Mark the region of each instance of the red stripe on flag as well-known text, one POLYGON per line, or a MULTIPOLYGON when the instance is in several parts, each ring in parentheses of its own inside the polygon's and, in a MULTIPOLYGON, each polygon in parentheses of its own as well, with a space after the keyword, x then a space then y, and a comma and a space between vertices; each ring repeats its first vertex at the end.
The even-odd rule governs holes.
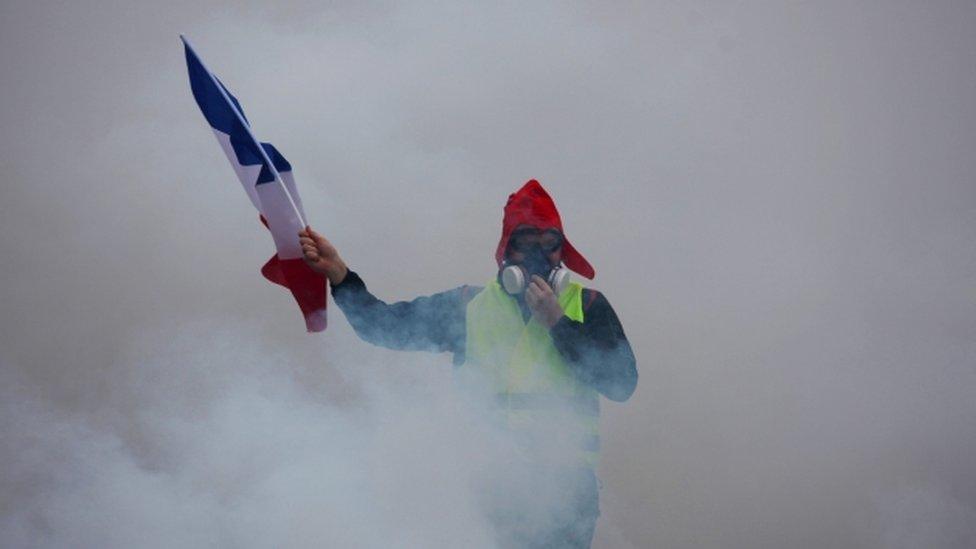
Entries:
POLYGON ((311 270, 301 259, 280 260, 276 254, 262 267, 261 271, 265 278, 290 290, 298 304, 304 316, 308 332, 320 332, 325 330, 327 326, 326 303, 326 287, 325 278, 311 270))

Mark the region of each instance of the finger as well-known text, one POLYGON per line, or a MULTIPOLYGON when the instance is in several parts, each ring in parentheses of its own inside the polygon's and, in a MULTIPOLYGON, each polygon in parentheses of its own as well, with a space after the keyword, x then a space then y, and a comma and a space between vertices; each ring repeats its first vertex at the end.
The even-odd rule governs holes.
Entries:
POLYGON ((544 279, 538 275, 532 275, 532 283, 538 285, 539 289, 544 291, 550 288, 547 283, 544 279))
POLYGON ((318 253, 314 251, 310 251, 305 253, 304 258, 312 262, 317 262, 319 259, 318 253))
POLYGON ((547 282, 543 281, 541 282, 537 282, 537 286, 539 289, 541 296, 544 297, 551 295, 553 293, 550 287, 547 282))
POLYGON ((528 291, 533 293, 534 297, 541 298, 545 294, 543 286, 536 280, 532 280, 528 287, 528 291))
POLYGON ((314 242, 311 238, 304 236, 299 238, 299 241, 300 245, 305 246, 314 246, 314 242))
POLYGON ((328 244, 328 240, 322 235, 309 227, 309 233, 310 237, 314 240, 316 244, 328 244))
POLYGON ((541 280, 537 275, 531 282, 531 286, 535 289, 542 292, 545 288, 545 282, 541 280))

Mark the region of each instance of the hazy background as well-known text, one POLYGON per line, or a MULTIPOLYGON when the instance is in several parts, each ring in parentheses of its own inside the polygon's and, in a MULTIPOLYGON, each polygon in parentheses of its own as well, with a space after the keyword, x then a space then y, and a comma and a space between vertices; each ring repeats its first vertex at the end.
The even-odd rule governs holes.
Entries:
POLYGON ((378 296, 394 301, 489 279, 505 197, 529 178, 538 178, 556 197, 570 238, 598 269, 594 282, 616 308, 638 357, 640 383, 631 401, 604 404, 601 511, 594 547, 733 548, 960 548, 976 546, 976 8, 973 2, 819 2, 419 3, 219 2, 4 2, 0 12, 0 540, 4 546, 271 546, 482 547, 489 542, 467 493, 469 472, 490 462, 492 445, 472 432, 452 392, 448 357, 377 350, 357 340, 333 303, 327 332, 309 336, 290 294, 262 280, 257 269, 274 250, 191 96, 178 33, 186 33, 207 63, 240 99, 257 134, 289 157, 312 225, 326 233, 378 296))

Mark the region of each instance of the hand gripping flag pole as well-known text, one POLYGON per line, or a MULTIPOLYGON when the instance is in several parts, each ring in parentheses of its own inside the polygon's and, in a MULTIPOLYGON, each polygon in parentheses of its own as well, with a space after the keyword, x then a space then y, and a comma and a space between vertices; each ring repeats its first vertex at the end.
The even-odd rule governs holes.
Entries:
POLYGON ((304 263, 297 235, 307 224, 289 163, 273 145, 256 140, 240 104, 215 75, 207 69, 186 38, 180 35, 184 44, 191 91, 201 111, 213 130, 252 203, 260 213, 261 220, 272 234, 278 252, 260 270, 268 280, 286 287, 292 292, 302 311, 308 331, 320 331, 326 328, 325 280, 304 263))

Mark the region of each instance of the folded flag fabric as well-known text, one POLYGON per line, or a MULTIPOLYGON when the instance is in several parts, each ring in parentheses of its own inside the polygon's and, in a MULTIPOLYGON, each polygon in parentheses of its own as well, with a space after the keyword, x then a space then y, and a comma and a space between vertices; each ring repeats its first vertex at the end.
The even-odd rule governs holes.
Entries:
POLYGON ((327 328, 325 279, 316 274, 304 263, 297 233, 305 227, 305 216, 289 162, 272 144, 256 141, 240 104, 218 78, 206 68, 185 37, 181 36, 184 44, 191 91, 198 105, 230 162, 248 197, 260 214, 260 220, 270 230, 277 252, 261 269, 262 274, 270 281, 288 288, 298 303, 304 317, 308 332, 318 332, 327 328))

